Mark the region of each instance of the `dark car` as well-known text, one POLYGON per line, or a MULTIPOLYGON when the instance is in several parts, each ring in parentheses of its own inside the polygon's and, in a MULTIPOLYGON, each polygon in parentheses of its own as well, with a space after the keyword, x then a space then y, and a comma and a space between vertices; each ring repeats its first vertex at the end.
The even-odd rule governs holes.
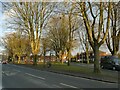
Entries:
POLYGON ((109 69, 116 70, 120 71, 120 59, 114 56, 104 56, 106 57, 102 57, 101 60, 100 64, 101 68, 109 69))

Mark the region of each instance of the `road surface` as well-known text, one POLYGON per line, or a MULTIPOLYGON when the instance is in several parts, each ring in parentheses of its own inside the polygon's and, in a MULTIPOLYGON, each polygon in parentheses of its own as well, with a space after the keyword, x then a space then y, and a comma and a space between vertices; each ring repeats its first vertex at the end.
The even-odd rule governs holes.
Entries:
POLYGON ((70 76, 61 74, 53 73, 51 72, 38 70, 29 68, 30 67, 24 67, 11 64, 6 64, 4 65, 3 63, 2 68, 2 88, 118 88, 118 84, 116 83, 110 83, 104 82, 93 80, 77 77, 70 76))

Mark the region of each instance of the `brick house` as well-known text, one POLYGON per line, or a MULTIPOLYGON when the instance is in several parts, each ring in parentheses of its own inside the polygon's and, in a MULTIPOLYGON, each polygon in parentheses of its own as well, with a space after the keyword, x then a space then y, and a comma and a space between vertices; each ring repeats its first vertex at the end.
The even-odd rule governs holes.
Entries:
MULTIPOLYGON (((84 53, 77 54, 77 59, 81 59, 86 60, 87 56, 86 58, 86 52, 82 52, 84 53)), ((89 59, 93 61, 94 59, 94 52, 92 51, 87 52, 89 53, 89 59)), ((100 57, 110 55, 106 52, 100 51, 100 57)))

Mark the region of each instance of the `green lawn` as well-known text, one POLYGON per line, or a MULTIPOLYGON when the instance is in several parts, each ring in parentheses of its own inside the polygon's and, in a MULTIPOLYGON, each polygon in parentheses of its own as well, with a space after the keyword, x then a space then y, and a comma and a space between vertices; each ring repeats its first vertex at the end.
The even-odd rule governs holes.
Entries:
POLYGON ((81 73, 79 72, 87 73, 91 73, 92 71, 93 70, 86 67, 82 68, 84 67, 71 66, 67 66, 66 64, 53 64, 51 68, 55 70, 61 70, 70 72, 74 72, 81 73))

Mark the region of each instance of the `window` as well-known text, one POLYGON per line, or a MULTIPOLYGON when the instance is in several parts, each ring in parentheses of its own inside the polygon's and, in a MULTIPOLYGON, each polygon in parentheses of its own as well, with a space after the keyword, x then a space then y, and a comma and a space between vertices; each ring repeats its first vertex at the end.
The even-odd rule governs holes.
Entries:
POLYGON ((114 58, 114 62, 117 64, 120 64, 120 59, 116 58, 114 58))

